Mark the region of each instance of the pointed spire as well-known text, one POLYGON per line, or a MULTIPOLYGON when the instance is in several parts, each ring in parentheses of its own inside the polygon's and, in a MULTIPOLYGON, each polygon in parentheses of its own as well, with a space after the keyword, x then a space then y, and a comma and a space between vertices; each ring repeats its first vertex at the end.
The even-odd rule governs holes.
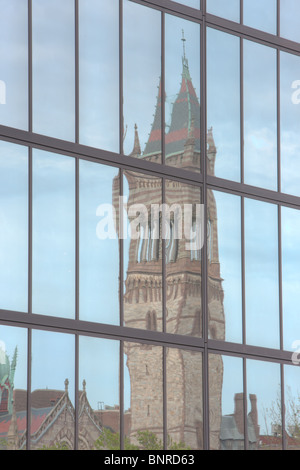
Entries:
POLYGON ((186 59, 185 48, 185 44, 186 40, 184 36, 184 31, 182 28, 182 39, 181 39, 183 43, 183 61, 187 60, 186 59))
POLYGON ((140 143, 139 139, 138 130, 137 124, 135 124, 135 129, 134 142, 134 146, 132 151, 130 155, 136 157, 141 155, 141 150, 140 143))

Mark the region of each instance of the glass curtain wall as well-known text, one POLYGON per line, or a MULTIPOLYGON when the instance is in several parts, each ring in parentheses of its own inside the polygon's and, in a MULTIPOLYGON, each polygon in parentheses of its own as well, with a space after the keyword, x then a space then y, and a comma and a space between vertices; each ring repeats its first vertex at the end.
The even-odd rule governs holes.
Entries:
POLYGON ((19 450, 182 451, 186 454, 204 450, 300 450, 299 377, 300 352, 299 269, 300 200, 299 195, 300 49, 298 1, 142 0, 0 0, 0 450, 19 450))

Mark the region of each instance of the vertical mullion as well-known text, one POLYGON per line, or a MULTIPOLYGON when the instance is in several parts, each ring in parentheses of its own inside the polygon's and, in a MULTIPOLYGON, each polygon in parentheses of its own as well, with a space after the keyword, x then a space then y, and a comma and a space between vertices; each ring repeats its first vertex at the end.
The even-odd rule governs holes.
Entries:
POLYGON ((282 282, 282 214, 281 207, 282 206, 278 205, 278 273, 279 295, 279 310, 280 344, 280 349, 282 350, 284 349, 283 344, 283 305, 282 282))
POLYGON ((242 26, 244 19, 244 13, 243 4, 243 0, 240 0, 240 23, 242 26))
MULTIPOLYGON (((167 284, 167 278, 166 255, 166 238, 165 215, 166 191, 166 182, 165 178, 162 178, 162 208, 163 206, 162 215, 162 229, 161 233, 162 243, 162 330, 165 334, 167 331, 166 315, 167 309, 166 302, 167 284)), ((163 446, 164 449, 167 450, 168 443, 167 416, 167 351, 166 347, 163 347, 162 373, 163 381, 163 446)))
POLYGON ((119 406, 120 414, 120 450, 126 450, 125 447, 125 441, 124 420, 124 341, 120 341, 120 355, 119 359, 120 363, 119 370, 119 392, 120 408, 119 406))
MULTIPOLYGON (((124 326, 124 279, 124 209, 123 205, 124 187, 123 182, 124 174, 124 170, 120 167, 119 174, 119 180, 120 182, 119 187, 119 201, 122 201, 119 204, 119 258, 119 304, 120 326, 124 326)), ((120 341, 120 355, 119 359, 120 363, 119 372, 119 381, 120 419, 119 425, 120 427, 120 449, 124 451, 125 445, 124 416, 124 345, 124 341, 120 341)))
POLYGON ((286 408, 285 403, 285 389, 284 368, 284 364, 280 364, 281 372, 281 410, 282 428, 281 426, 282 432, 282 448, 283 450, 287 450, 287 445, 286 432, 285 425, 286 427, 285 412, 286 408))
POLYGON ((168 451, 168 431, 167 410, 167 359, 167 347, 163 346, 163 365, 162 363, 163 370, 163 375, 162 373, 163 379, 163 448, 168 451))
POLYGON ((166 162, 165 147, 165 98, 166 94, 165 93, 165 12, 161 12, 161 136, 162 142, 161 146, 162 158, 162 163, 164 166, 166 162))
POLYGON ((208 450, 210 446, 209 441, 209 385, 208 362, 208 306, 207 289, 208 285, 207 246, 207 162, 206 157, 207 129, 206 120, 207 112, 206 95, 207 91, 206 84, 207 75, 206 52, 206 23, 205 19, 206 7, 206 0, 203 0, 203 5, 204 12, 202 25, 200 33, 201 48, 200 46, 201 55, 200 59, 202 80, 201 81, 201 131, 202 136, 201 143, 202 167, 203 179, 203 193, 204 215, 204 242, 202 250, 202 309, 202 318, 204 345, 203 358, 203 408, 203 446, 204 450, 208 450))
POLYGON ((29 132, 32 132, 32 95, 33 97, 32 88, 32 0, 28 0, 28 128, 29 132))
POLYGON ((242 342, 245 346, 246 342, 246 295, 245 270, 246 272, 245 263, 245 198, 241 196, 241 259, 242 261, 241 266, 242 274, 241 272, 242 278, 242 342))
POLYGON ((243 36, 240 39, 240 151, 241 167, 240 169, 241 173, 240 178, 242 185, 244 182, 245 173, 244 168, 244 57, 243 36))
POLYGON ((123 0, 119 0, 119 114, 119 148, 121 156, 124 152, 123 144, 124 134, 124 120, 123 97, 124 90, 123 85, 123 0))
MULTIPOLYGON (((120 184, 119 193, 120 199, 122 202, 119 206, 119 275, 119 292, 120 326, 124 326, 124 297, 123 293, 124 285, 124 225, 123 198, 124 189, 123 184, 124 172, 122 168, 120 168, 119 173, 120 184)), ((123 83, 123 0, 119 0, 119 151, 121 155, 124 153, 123 143, 124 135, 123 96, 124 92, 123 83)), ((120 341, 120 355, 119 380, 120 420, 120 449, 123 450, 125 446, 124 419, 124 341, 120 341)))
MULTIPOLYGON (((32 314, 32 147, 28 147, 28 152, 28 313, 32 314)), ((28 5, 28 128, 29 132, 32 132, 32 0, 28 0, 27 7, 28 5)), ((27 450, 31 450, 31 374, 32 340, 32 330, 28 328, 27 333, 27 411, 26 409, 27 417, 27 421, 26 430, 27 434, 26 445, 27 450)))
MULTIPOLYGON (((166 192, 166 179, 162 177, 162 195, 161 193, 163 207, 162 220, 162 230, 161 234, 162 240, 162 330, 165 334, 167 331, 167 303, 166 299, 167 287, 167 272, 166 259, 165 214, 166 192)), ((165 26, 165 12, 161 12, 161 153, 162 155, 161 162, 164 166, 166 163, 165 146, 165 33, 166 35, 165 26)), ((162 382, 163 391, 162 389, 163 397, 163 447, 166 451, 168 448, 168 424, 167 417, 168 413, 167 392, 167 347, 162 347, 162 376, 163 384, 162 382)))
POLYGON ((244 392, 243 395, 244 415, 244 450, 249 450, 248 428, 248 412, 247 407, 248 409, 247 400, 247 359, 243 357, 243 388, 244 392))
POLYGON ((281 192, 281 108, 280 99, 281 95, 280 90, 280 81, 281 83, 280 76, 280 50, 278 47, 277 52, 277 72, 276 70, 277 78, 277 177, 278 179, 277 184, 278 192, 281 192))
POLYGON ((79 335, 75 333, 75 429, 74 444, 75 450, 78 450, 79 434, 79 335))
POLYGON ((281 33, 280 32, 280 13, 281 9, 280 0, 277 0, 277 34, 279 37, 281 33))
POLYGON ((31 362, 32 355, 32 332, 31 328, 26 331, 28 331, 27 340, 28 341, 27 346, 27 420, 26 433, 27 431, 26 448, 27 450, 31 450, 31 383, 32 361, 31 362))
POLYGON ((79 145, 79 0, 74 0, 75 2, 74 6, 75 10, 75 142, 79 145))

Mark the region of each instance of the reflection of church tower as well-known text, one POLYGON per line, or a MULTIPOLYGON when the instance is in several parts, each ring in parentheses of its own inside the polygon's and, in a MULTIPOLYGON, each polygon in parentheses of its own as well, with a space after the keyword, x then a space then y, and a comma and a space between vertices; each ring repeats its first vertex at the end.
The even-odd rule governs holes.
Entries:
MULTIPOLYGON (((153 234, 162 231, 161 217, 153 219, 152 204, 162 204, 162 184, 160 178, 130 171, 124 171, 129 187, 128 209, 134 204, 144 205, 147 209, 140 217, 140 239, 131 239, 124 297, 124 326, 163 331, 162 312, 162 240, 153 239, 153 234)), ((166 332, 194 336, 202 336, 202 252, 198 249, 186 250, 186 234, 180 240, 176 236, 176 210, 182 213, 184 226, 184 204, 191 206, 192 230, 196 222, 196 205, 202 204, 199 187, 175 181, 166 181, 165 192, 167 206, 173 206, 168 229, 169 237, 166 241, 166 332)), ((167 354, 167 371, 168 435, 174 442, 183 442, 191 448, 201 448, 203 443, 202 382, 202 362, 198 353, 169 348, 167 354)), ((127 362, 130 377, 131 397, 131 437, 139 430, 154 432, 161 439, 163 434, 162 421, 162 349, 148 345, 128 344, 126 348, 127 362)), ((200 171, 200 105, 191 78, 184 50, 181 87, 172 109, 170 126, 165 136, 165 164, 195 172, 200 171)), ((224 340, 223 292, 219 266, 216 205, 213 193, 208 191, 208 302, 209 336, 214 339, 224 340)), ((132 156, 152 161, 161 161, 161 86, 159 90, 153 124, 145 150, 141 153, 137 127, 135 129, 135 142, 132 156)), ((221 419, 221 396, 222 382, 216 379, 211 396, 212 417, 212 448, 218 448, 221 419)), ((213 175, 216 152, 213 140, 212 129, 208 133, 208 148, 209 172, 213 175)), ((222 377, 222 361, 217 355, 212 365, 217 371, 216 377, 222 377)), ((137 217, 135 213, 128 216, 129 221, 137 217)), ((117 194, 117 179, 114 188, 117 194)))

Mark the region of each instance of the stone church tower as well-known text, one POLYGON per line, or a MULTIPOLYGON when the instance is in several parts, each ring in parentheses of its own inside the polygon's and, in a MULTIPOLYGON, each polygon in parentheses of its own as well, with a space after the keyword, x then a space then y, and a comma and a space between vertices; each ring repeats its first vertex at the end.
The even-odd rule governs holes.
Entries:
MULTIPOLYGON (((140 238, 132 238, 130 244, 124 294, 124 326, 163 332, 162 305, 162 218, 153 214, 152 205, 162 205, 162 179, 132 171, 125 171, 129 193, 127 208, 137 204, 147 208, 140 216, 140 238)), ((166 181, 166 203, 174 208, 168 221, 165 255, 166 259, 166 304, 167 310, 166 333, 202 337, 202 249, 186 249, 187 237, 176 238, 178 214, 182 214, 182 226, 186 216, 183 205, 189 205, 191 226, 195 229, 197 205, 201 204, 200 188, 175 181, 166 181)), ((181 443, 194 449, 201 449, 203 444, 202 379, 202 359, 199 353, 179 349, 167 348, 167 425, 169 438, 174 442, 181 443)), ((127 365, 130 377, 131 399, 131 430, 130 437, 133 441, 137 431, 149 431, 155 433, 160 440, 163 436, 162 348, 156 346, 126 343, 127 365)), ((166 164, 195 172, 200 170, 200 105, 190 75, 188 63, 184 52, 182 60, 182 75, 181 86, 172 110, 171 123, 165 138, 166 164)), ((208 317, 210 338, 223 340, 225 336, 225 323, 223 307, 223 293, 218 254, 218 237, 216 205, 213 192, 209 191, 207 207, 208 221, 208 317)), ((221 420, 222 360, 217 356, 210 360, 215 383, 210 384, 210 424, 211 448, 219 449, 219 436, 221 420)), ((141 151, 137 126, 135 128, 135 140, 132 156, 154 162, 161 162, 161 144, 161 86, 159 90, 153 124, 145 150, 141 151)), ((213 175, 216 155, 212 129, 207 134, 208 173, 213 175)), ((114 200, 117 200, 119 182, 117 178, 114 182, 114 200)), ((135 212, 128 215, 129 223, 138 216, 135 212)))

